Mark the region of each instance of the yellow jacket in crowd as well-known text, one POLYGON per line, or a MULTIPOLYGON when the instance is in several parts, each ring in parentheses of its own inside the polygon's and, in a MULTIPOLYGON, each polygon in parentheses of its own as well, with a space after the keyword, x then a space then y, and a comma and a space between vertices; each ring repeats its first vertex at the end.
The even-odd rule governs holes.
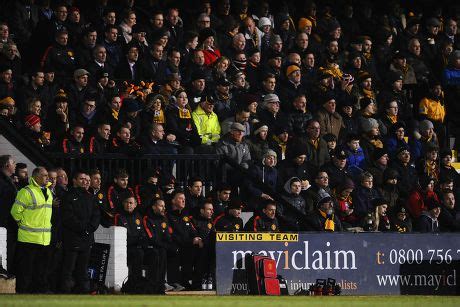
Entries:
POLYGON ((198 133, 201 138, 201 143, 209 145, 213 143, 217 143, 220 138, 221 129, 218 117, 214 112, 208 114, 202 109, 200 105, 192 112, 192 117, 196 127, 198 133))

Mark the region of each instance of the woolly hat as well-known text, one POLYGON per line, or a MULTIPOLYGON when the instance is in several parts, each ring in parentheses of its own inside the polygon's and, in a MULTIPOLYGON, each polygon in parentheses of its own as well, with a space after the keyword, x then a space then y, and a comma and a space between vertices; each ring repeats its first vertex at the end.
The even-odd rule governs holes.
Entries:
POLYGON ((289 65, 286 69, 286 77, 289 77, 289 75, 296 71, 300 71, 300 67, 297 65, 289 65))
POLYGON ((35 125, 36 124, 41 122, 41 121, 40 117, 34 114, 30 114, 26 116, 24 120, 25 122, 25 126, 29 128, 35 125))
POLYGON ((298 29, 302 29, 308 26, 312 27, 312 23, 309 19, 305 18, 300 18, 298 22, 298 29))
POLYGON ((374 128, 378 128, 379 125, 376 119, 372 118, 366 118, 368 119, 364 119, 361 124, 362 125, 362 129, 365 133, 369 132, 374 128))
POLYGON ((263 103, 262 105, 264 108, 267 107, 268 103, 279 102, 280 102, 279 97, 275 94, 266 94, 263 99, 263 103))
POLYGON ((258 27, 261 28, 268 25, 270 26, 272 25, 270 19, 266 17, 261 17, 263 18, 260 18, 258 23, 258 27))
POLYGON ((420 131, 424 131, 430 129, 434 129, 434 126, 432 122, 428 120, 424 120, 420 122, 419 123, 419 129, 420 131))
POLYGON ((359 104, 360 102, 360 107, 362 110, 366 108, 366 107, 372 103, 375 103, 375 100, 367 97, 364 97, 360 99, 359 104))
POLYGON ((276 34, 272 36, 270 40, 270 45, 272 46, 276 43, 281 43, 283 42, 280 35, 276 34))
POLYGON ((264 158, 268 156, 275 156, 273 157, 277 158, 277 154, 274 150, 270 149, 269 149, 265 151, 263 156, 264 158))
POLYGON ((399 178, 399 174, 397 170, 392 168, 387 168, 383 173, 383 181, 385 182, 390 179, 397 179, 399 178))
POLYGON ((199 34, 199 40, 201 43, 209 37, 214 36, 214 37, 216 36, 216 32, 211 28, 205 28, 201 30, 199 34))
POLYGON ((140 111, 142 110, 142 106, 138 103, 138 101, 132 98, 125 98, 123 101, 123 110, 127 112, 135 112, 140 111))
POLYGON ((358 73, 358 80, 360 83, 364 81, 369 78, 373 78, 372 77, 369 72, 365 71, 358 73))
POLYGON ((332 198, 328 193, 321 189, 318 193, 319 197, 319 199, 317 203, 317 207, 318 207, 322 204, 328 202, 332 200, 332 198))
POLYGON ((233 130, 244 132, 246 131, 245 126, 240 123, 236 122, 235 122, 231 125, 230 129, 233 130))
POLYGON ((339 192, 340 192, 346 189, 354 189, 355 187, 355 185, 352 179, 348 177, 345 177, 345 179, 342 183, 338 185, 337 190, 339 192))
POLYGON ((442 159, 446 157, 447 156, 451 156, 452 158, 452 151, 448 148, 443 148, 439 153, 440 159, 442 159))
POLYGON ((373 207, 375 208, 379 206, 386 205, 384 204, 388 205, 388 201, 387 201, 383 198, 380 197, 373 199, 372 202, 373 207))
POLYGON ((373 153, 372 157, 374 161, 377 161, 378 160, 383 156, 389 153, 383 148, 376 148, 373 153))
POLYGON ((388 73, 387 80, 389 85, 390 83, 390 85, 399 80, 404 80, 404 79, 401 73, 396 71, 391 71, 388 73))
POLYGON ((269 127, 261 122, 257 122, 259 123, 254 124, 253 130, 253 134, 256 135, 260 133, 260 132, 266 130, 264 131, 268 131, 269 127))
POLYGON ((13 98, 9 96, 6 97, 0 100, 0 104, 15 104, 15 102, 13 98))

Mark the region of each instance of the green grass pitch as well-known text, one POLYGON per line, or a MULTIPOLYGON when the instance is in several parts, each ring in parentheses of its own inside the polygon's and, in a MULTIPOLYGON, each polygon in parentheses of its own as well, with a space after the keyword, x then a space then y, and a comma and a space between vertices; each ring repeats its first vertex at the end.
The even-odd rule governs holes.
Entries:
POLYGON ((35 307, 42 306, 51 307, 55 306, 64 307, 82 306, 86 307, 95 306, 159 306, 163 307, 168 306, 206 307, 210 306, 215 307, 257 307, 261 306, 268 307, 278 307, 317 306, 321 307, 332 306, 339 306, 350 307, 361 306, 365 307, 384 306, 389 306, 393 307, 402 306, 411 306, 418 307, 427 306, 431 307, 438 306, 446 307, 455 306, 460 306, 460 297, 430 296, 348 296, 326 297, 310 297, 306 296, 288 297, 226 296, 144 296, 122 295, 97 295, 93 296, 73 295, 0 295, 0 307, 20 306, 35 307))

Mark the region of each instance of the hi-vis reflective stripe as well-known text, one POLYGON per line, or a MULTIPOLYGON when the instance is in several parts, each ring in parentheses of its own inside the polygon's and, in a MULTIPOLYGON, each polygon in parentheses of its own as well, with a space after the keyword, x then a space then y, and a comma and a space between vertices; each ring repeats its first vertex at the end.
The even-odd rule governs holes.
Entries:
POLYGON ((25 188, 29 193, 32 199, 32 207, 28 206, 21 202, 15 201, 26 209, 31 210, 33 210, 45 208, 52 208, 52 206, 53 205, 49 204, 38 205, 35 195, 29 187, 25 187, 25 188))
POLYGON ((34 206, 28 206, 25 204, 21 202, 16 200, 15 203, 16 203, 21 206, 26 210, 36 210, 44 208, 52 208, 52 205, 50 204, 46 204, 34 206))
POLYGON ((25 187, 25 188, 29 193, 31 195, 32 201, 34 207, 37 206, 37 201, 35 196, 31 189, 29 187, 25 187))
POLYGON ((51 228, 33 228, 21 225, 20 224, 19 228, 26 231, 33 232, 51 232, 51 228))

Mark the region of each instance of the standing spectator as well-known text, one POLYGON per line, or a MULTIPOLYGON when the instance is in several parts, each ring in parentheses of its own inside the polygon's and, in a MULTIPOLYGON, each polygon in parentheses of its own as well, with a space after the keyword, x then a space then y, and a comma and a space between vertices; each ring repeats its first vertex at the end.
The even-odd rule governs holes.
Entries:
POLYGON ((359 218, 364 218, 368 214, 374 211, 373 203, 374 199, 381 197, 380 193, 374 188, 373 183, 373 177, 371 173, 367 172, 363 172, 360 177, 360 183, 358 187, 354 191, 353 199, 354 201, 354 210, 359 218))
POLYGON ((18 232, 17 225, 11 215, 10 212, 16 197, 18 189, 13 181, 12 177, 15 173, 17 167, 16 163, 11 155, 2 155, 0 158, 0 199, 2 199, 2 206, 0 206, 0 227, 6 228, 7 232, 7 268, 9 273, 14 274, 15 270, 14 263, 14 257, 18 232))
POLYGON ((76 171, 72 177, 73 187, 67 192, 62 201, 61 215, 62 213, 64 260, 62 266, 62 281, 61 290, 65 293, 69 293, 73 291, 77 293, 89 293, 90 289, 88 274, 88 266, 90 258, 91 247, 94 242, 94 233, 99 226, 100 220, 100 213, 99 208, 93 194, 88 191, 90 184, 90 177, 85 171, 76 171))
POLYGON ((47 259, 46 258, 46 252, 51 240, 51 221, 53 196, 49 189, 48 172, 44 167, 38 167, 33 170, 30 184, 18 192, 16 200, 11 209, 11 215, 17 223, 19 227, 18 232, 18 241, 15 254, 17 267, 16 272, 17 277, 16 288, 16 293, 38 293, 46 291, 46 285, 45 276, 47 259))

